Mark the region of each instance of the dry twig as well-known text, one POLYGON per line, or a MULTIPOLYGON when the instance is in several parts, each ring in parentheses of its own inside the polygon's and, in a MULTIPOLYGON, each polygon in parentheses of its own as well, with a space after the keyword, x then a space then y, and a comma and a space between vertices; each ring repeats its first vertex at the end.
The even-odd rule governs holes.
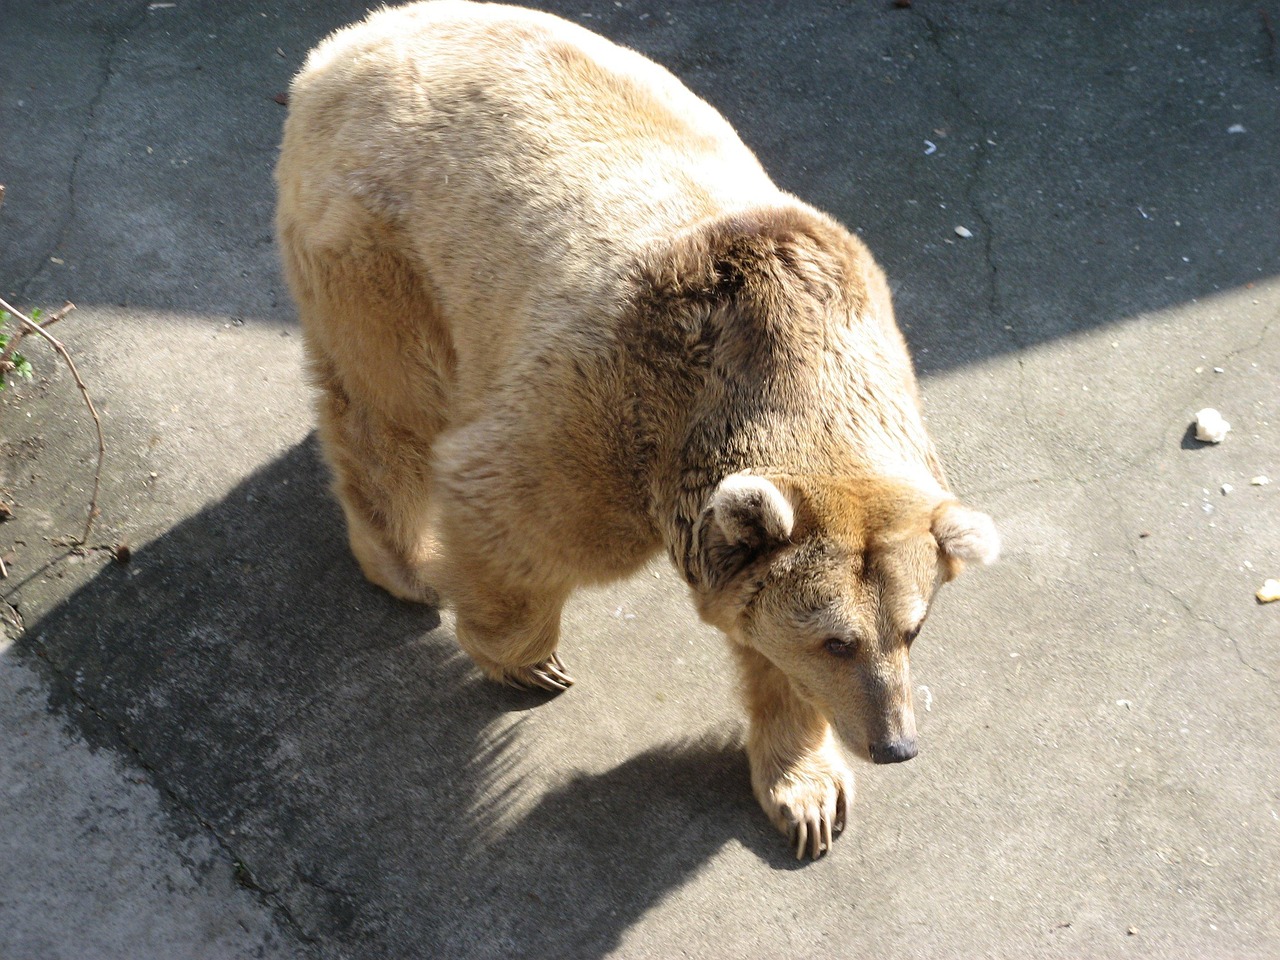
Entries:
POLYGON ((0 297, 0 309, 6 311, 19 321, 20 328, 11 339, 3 355, 0 355, 0 362, 8 361, 9 357, 22 337, 28 334, 36 334, 47 342, 62 358, 68 367, 91 415, 95 427, 98 445, 97 464, 94 477, 93 490, 84 530, 78 546, 86 545, 95 519, 98 513, 98 501, 106 446, 100 419, 92 400, 71 356, 62 343, 43 328, 61 319, 75 307, 69 301, 43 324, 34 321, 0 297))
POLYGON ((1266 9, 1260 9, 1259 12, 1262 23, 1263 30, 1267 40, 1266 60, 1268 72, 1273 75, 1276 73, 1277 65, 1277 36, 1269 15, 1266 9))
MULTIPOLYGON (((0 375, 8 373, 11 358, 23 338, 32 331, 25 326, 20 326, 18 330, 11 336, 5 349, 0 354, 0 375)), ((74 304, 67 302, 61 309, 46 319, 37 321, 26 318, 28 322, 40 329, 45 329, 61 320, 71 311, 75 309, 74 304)), ((6 306, 4 309, 14 312, 11 307, 6 306)))

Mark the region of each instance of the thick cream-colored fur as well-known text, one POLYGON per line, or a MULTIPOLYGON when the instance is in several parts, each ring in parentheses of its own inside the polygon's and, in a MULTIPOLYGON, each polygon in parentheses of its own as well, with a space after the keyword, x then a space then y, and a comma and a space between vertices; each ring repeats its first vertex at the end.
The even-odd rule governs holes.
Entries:
POLYGON ((955 509, 918 411, 914 376, 881 273, 866 248, 838 223, 777 188, 723 118, 657 65, 556 17, 515 8, 441 0, 381 11, 322 42, 293 83, 279 166, 278 236, 319 396, 319 429, 356 558, 369 579, 405 599, 454 604, 460 643, 493 679, 556 690, 571 682, 557 656, 561 605, 576 586, 626 577, 662 548, 689 583, 700 614, 726 632, 742 665, 754 788, 767 813, 803 852, 823 853, 841 824, 854 787, 835 735, 855 752, 914 736, 906 649, 936 587, 968 559, 989 559, 994 529, 955 509))

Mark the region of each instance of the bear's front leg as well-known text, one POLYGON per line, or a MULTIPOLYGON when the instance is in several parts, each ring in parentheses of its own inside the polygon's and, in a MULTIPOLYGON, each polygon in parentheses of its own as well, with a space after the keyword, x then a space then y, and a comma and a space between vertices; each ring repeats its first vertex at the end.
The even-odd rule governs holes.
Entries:
POLYGON ((845 828, 848 810, 854 799, 854 775, 842 756, 829 723, 815 708, 797 695, 786 676, 764 656, 734 644, 742 669, 744 697, 750 717, 748 752, 754 793, 766 814, 790 840, 800 860, 807 854, 816 859, 831 849, 835 837, 845 828))

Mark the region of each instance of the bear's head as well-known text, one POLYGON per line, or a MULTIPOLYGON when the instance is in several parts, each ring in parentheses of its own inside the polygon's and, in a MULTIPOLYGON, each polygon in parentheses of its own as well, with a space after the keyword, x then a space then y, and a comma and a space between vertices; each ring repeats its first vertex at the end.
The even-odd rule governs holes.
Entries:
POLYGON ((714 490, 696 525, 695 541, 703 576, 693 585, 701 616, 737 642, 761 654, 788 678, 796 692, 827 717, 843 741, 856 753, 880 763, 907 760, 916 754, 916 735, 908 652, 926 619, 936 588, 957 575, 965 561, 994 562, 1000 541, 990 518, 944 494, 928 494, 906 484, 879 478, 850 479, 742 473, 726 477, 714 490))

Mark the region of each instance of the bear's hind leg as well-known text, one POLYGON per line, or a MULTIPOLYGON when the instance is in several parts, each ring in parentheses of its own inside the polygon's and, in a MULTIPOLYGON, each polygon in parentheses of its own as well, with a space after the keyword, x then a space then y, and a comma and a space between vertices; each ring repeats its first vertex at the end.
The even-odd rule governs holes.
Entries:
POLYGON ((313 360, 313 371, 320 390, 319 431, 322 446, 334 476, 334 489, 346 517, 350 547, 366 578, 402 600, 438 605, 440 597, 427 580, 427 567, 435 552, 435 541, 430 529, 431 442, 394 425, 385 416, 348 396, 328 363, 313 360))
POLYGON ((448 385, 453 363, 452 348, 429 291, 431 285, 399 251, 399 240, 352 205, 329 196, 325 223, 344 223, 346 232, 339 242, 325 233, 323 245, 315 242, 319 228, 286 203, 279 213, 279 237, 285 271, 302 321, 311 380, 318 389, 319 436, 347 522, 351 549, 367 579, 403 599, 436 605, 440 598, 426 579, 426 567, 434 551, 430 513, 432 445, 448 419, 448 385))
POLYGON ((843 830, 854 795, 854 778, 839 749, 828 721, 795 691, 787 677, 763 655, 735 644, 734 649, 740 661, 744 697, 750 716, 748 751, 754 793, 768 817, 789 838, 798 859, 821 856, 830 850, 835 837, 843 830))

